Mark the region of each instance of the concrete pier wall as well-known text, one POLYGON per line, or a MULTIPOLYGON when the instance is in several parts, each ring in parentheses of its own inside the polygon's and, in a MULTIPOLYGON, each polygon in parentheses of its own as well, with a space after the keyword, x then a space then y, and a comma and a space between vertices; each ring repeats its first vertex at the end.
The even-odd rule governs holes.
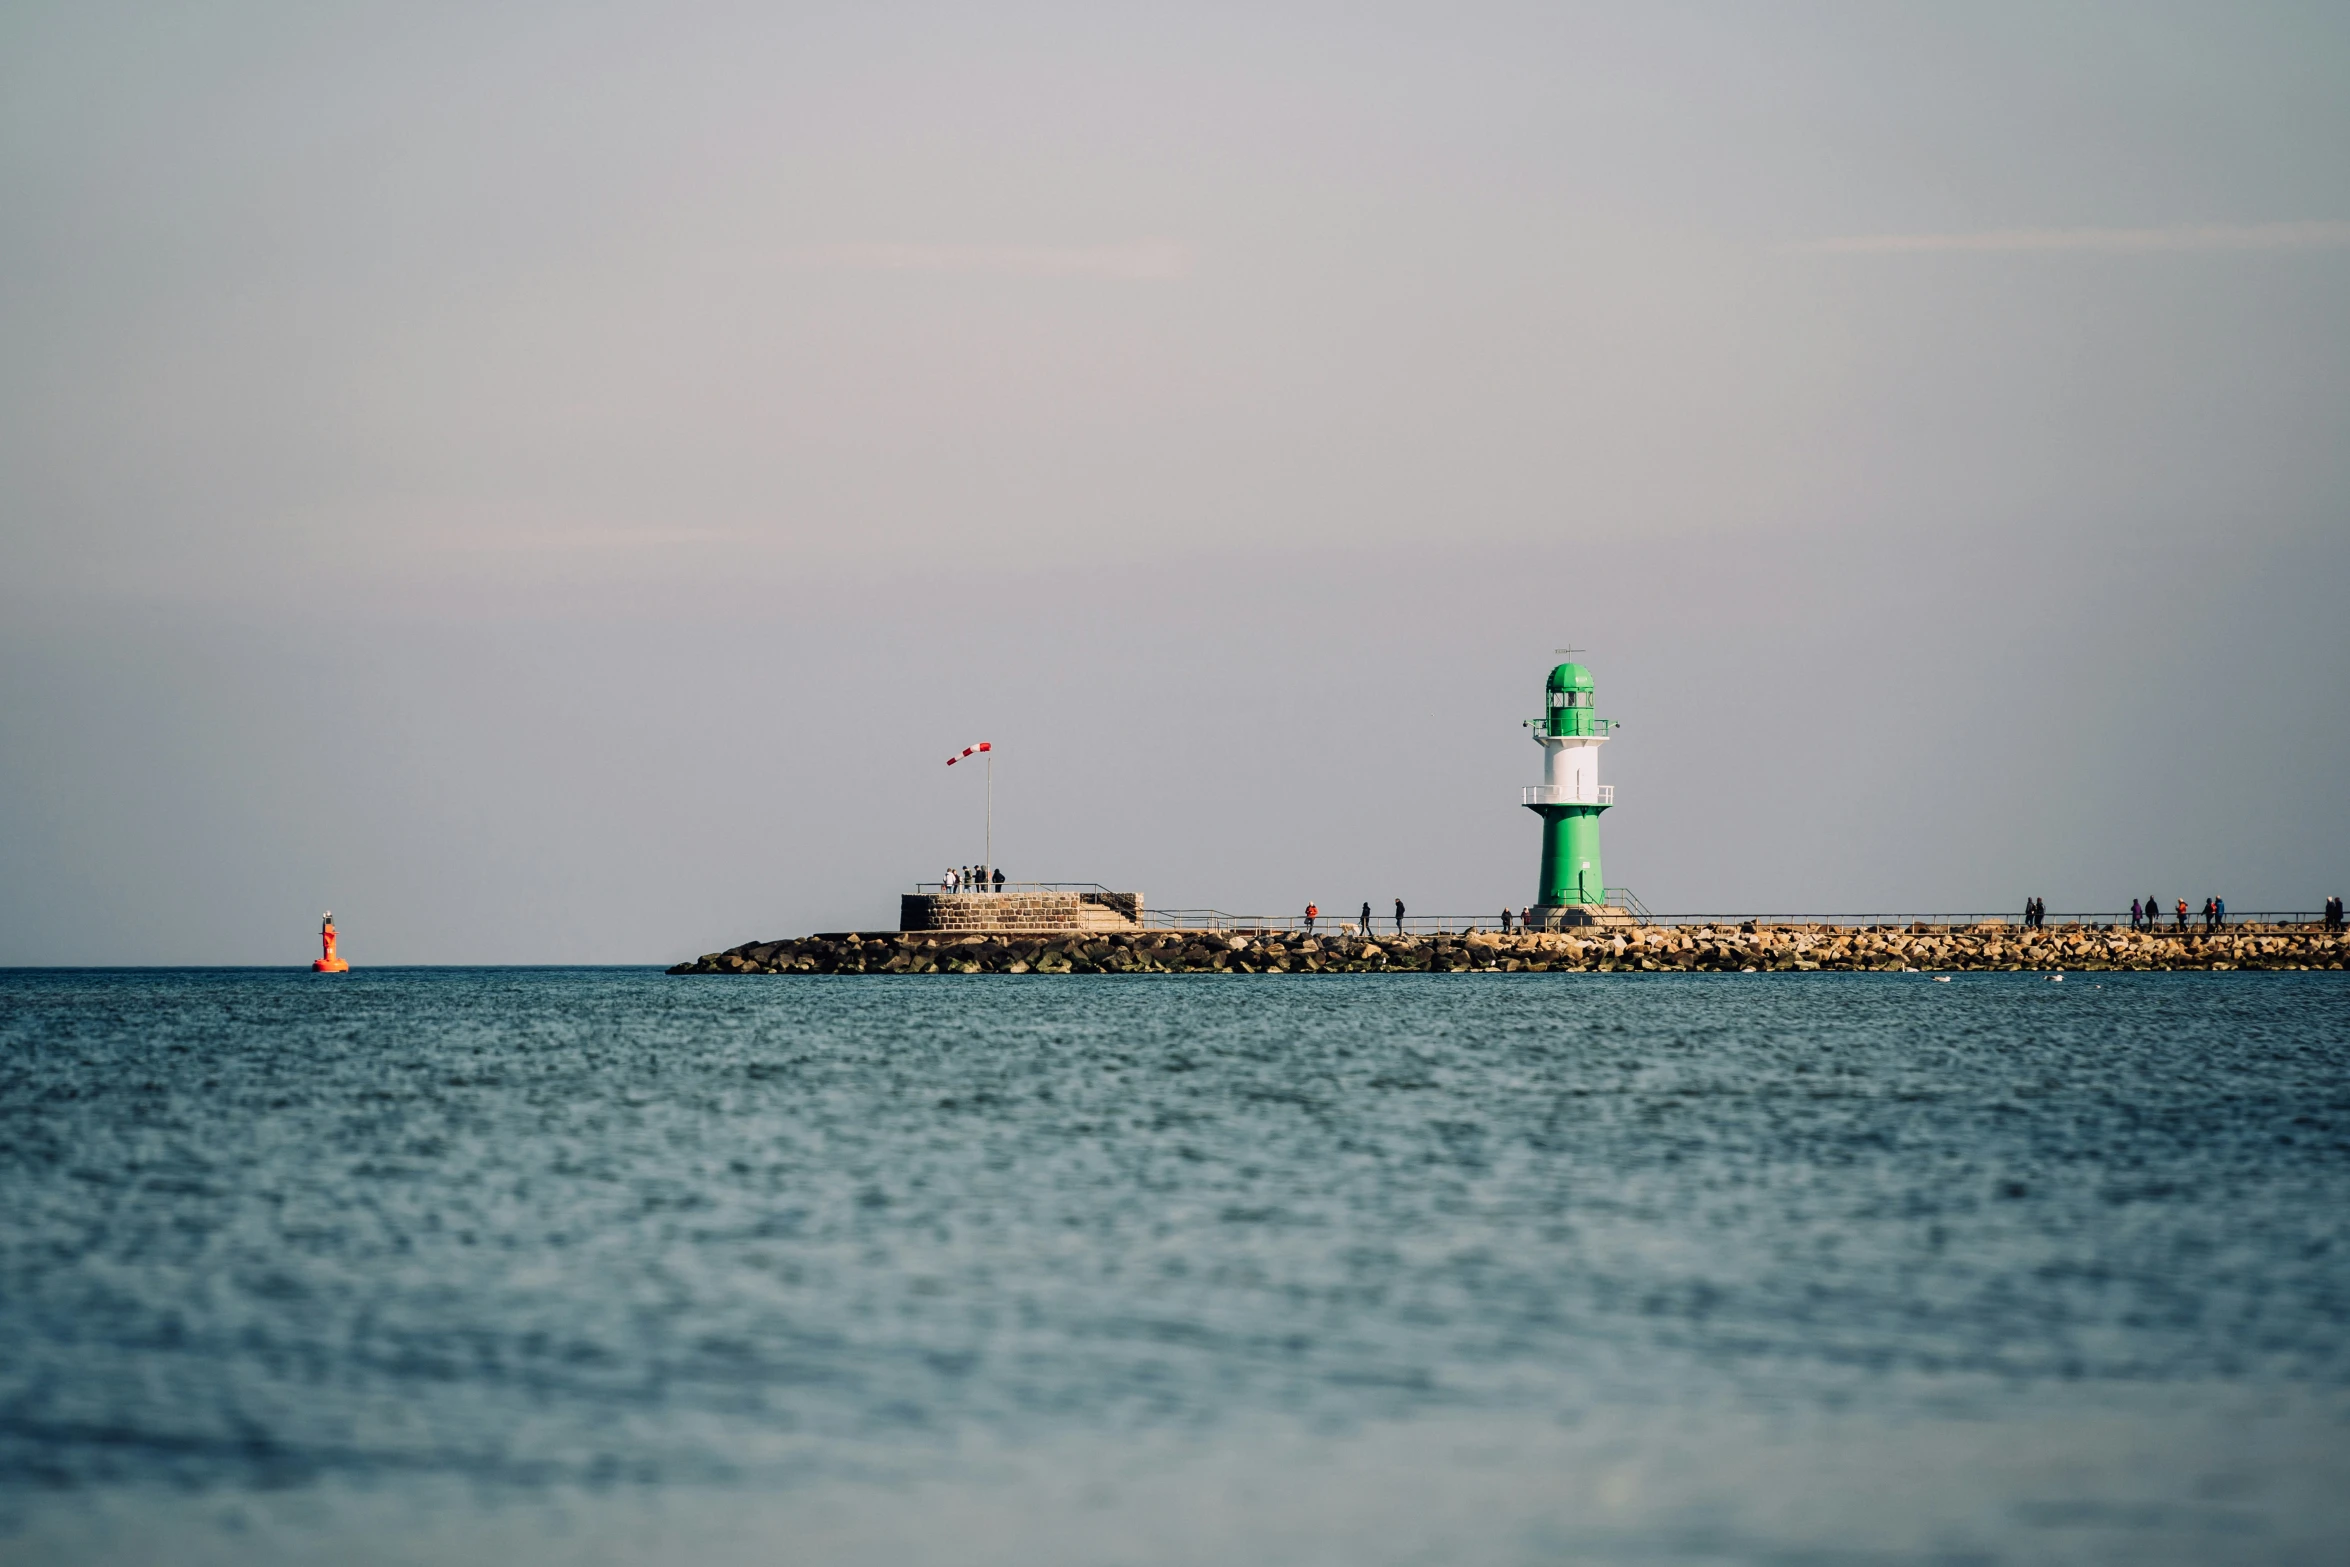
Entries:
POLYGON ((900 931, 1014 934, 1099 933, 1132 932, 1140 927, 1143 897, 1138 893, 1049 891, 1009 893, 906 894, 901 897, 900 931))

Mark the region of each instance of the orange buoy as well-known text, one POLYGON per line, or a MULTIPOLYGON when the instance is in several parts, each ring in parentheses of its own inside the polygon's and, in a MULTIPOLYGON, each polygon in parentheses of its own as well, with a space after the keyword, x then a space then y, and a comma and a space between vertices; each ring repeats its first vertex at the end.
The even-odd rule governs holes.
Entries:
POLYGON ((348 962, 338 957, 336 952, 337 934, 330 911, 322 916, 321 936, 323 955, 312 963, 313 972, 346 973, 349 969, 348 962))

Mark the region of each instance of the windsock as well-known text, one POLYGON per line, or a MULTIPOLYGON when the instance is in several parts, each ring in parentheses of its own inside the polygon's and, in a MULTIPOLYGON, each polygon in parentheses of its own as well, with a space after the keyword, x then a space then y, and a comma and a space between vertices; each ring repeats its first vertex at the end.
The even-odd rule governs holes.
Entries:
POLYGON ((961 760, 969 758, 975 754, 991 752, 992 748, 991 743, 982 741, 967 746, 958 754, 949 758, 946 765, 951 767, 961 760))

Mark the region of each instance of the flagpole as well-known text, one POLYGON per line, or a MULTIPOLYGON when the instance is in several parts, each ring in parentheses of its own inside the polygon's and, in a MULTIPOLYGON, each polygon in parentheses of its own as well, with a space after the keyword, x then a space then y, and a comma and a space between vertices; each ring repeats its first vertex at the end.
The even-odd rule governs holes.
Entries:
POLYGON ((985 866, 988 873, 993 872, 992 849, 992 748, 987 752, 985 838, 985 866))

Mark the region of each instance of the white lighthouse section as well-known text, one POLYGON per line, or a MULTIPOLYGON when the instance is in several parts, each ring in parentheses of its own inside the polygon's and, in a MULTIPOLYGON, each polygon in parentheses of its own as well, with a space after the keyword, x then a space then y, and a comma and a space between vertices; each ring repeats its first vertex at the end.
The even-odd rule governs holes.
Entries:
POLYGON ((1530 791, 1529 803, 1554 804, 1582 803, 1609 804, 1612 791, 1599 784, 1598 753, 1607 736, 1594 736, 1536 736, 1544 748, 1543 783, 1538 791, 1530 791))
POLYGON ((1560 801, 1597 803, 1595 791, 1598 784, 1597 745, 1586 741, 1585 737, 1551 738, 1545 744, 1543 783, 1560 791, 1560 801))

